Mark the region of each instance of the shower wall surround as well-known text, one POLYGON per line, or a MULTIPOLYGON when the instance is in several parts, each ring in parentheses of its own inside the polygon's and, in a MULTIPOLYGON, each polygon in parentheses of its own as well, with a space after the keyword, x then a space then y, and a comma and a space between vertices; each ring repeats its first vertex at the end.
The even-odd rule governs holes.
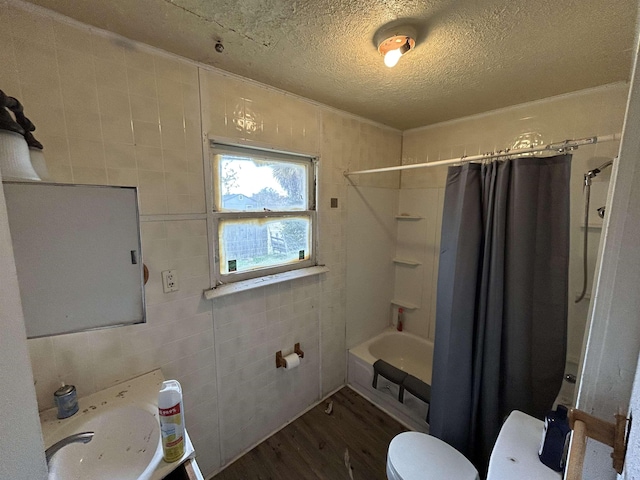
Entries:
MULTIPOLYGON (((146 287, 148 320, 146 324, 28 341, 40 410, 52 407, 52 393, 62 380, 76 385, 80 395, 86 395, 155 368, 161 368, 167 378, 178 378, 184 389, 186 420, 204 474, 212 473, 345 381, 347 183, 343 171, 399 164, 402 133, 160 51, 84 25, 22 2, 0 0, 0 61, 0 89, 27 105, 45 150, 49 172, 55 182, 139 186, 144 258, 151 275, 146 287), (202 300, 202 290, 209 287, 209 254, 206 229, 202 131, 211 137, 319 155, 319 262, 329 266, 328 274, 258 289, 210 301, 202 300), (273 352, 291 348, 299 341, 306 355, 300 368, 287 372, 273 367, 273 352), (178 269, 180 291, 163 294, 160 271, 178 269), (330 208, 330 198, 339 198, 339 208, 330 208)), ((399 173, 362 178, 361 185, 398 190, 399 173)))
MULTIPOLYGON (((538 138, 545 144, 571 139, 621 132, 629 86, 625 83, 618 83, 520 105, 403 132, 402 164, 429 162, 494 151, 512 146, 518 138, 538 138)), ((407 330, 433 339, 435 328, 435 305, 440 233, 440 220, 447 167, 435 167, 412 170, 402 174, 399 202, 399 211, 424 216, 425 220, 417 222, 400 222, 398 226, 398 256, 410 256, 423 263, 408 274, 396 276, 396 295, 410 290, 408 301, 421 305, 420 309, 407 311, 405 326, 407 330), (422 242, 415 242, 415 238, 423 238, 422 242)), ((575 305, 574 300, 582 286, 583 173, 618 155, 619 141, 581 147, 573 152, 571 189, 571 240, 568 336, 568 360, 577 363, 579 360, 588 308, 588 300, 575 305)), ((589 231, 589 293, 596 260, 600 229, 591 227, 589 231)), ((598 187, 606 188, 611 173, 609 168, 594 180, 598 187)), ((591 220, 596 218, 595 209, 603 205, 593 205, 591 220)))
POLYGON ((346 309, 347 314, 346 337, 346 347, 351 348, 377 335, 389 325, 393 291, 394 269, 393 259, 396 245, 396 223, 395 216, 398 210, 398 189, 393 189, 362 186, 348 187, 347 196, 349 203, 347 236, 346 234, 348 265, 346 283, 347 296, 346 309))

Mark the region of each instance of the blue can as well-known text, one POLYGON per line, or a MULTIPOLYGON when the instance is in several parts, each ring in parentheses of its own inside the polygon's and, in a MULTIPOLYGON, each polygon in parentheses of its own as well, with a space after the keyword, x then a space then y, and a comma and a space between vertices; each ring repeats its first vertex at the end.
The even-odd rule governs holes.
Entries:
POLYGON ((561 472, 565 469, 566 455, 571 430, 569 426, 567 415, 567 408, 562 405, 558 405, 556 411, 551 411, 546 415, 545 420, 542 440, 539 452, 539 457, 542 463, 553 470, 561 472))
POLYGON ((62 419, 67 418, 77 413, 79 408, 77 398, 77 394, 75 386, 71 385, 62 385, 54 394, 54 400, 58 411, 57 416, 58 419, 62 419))

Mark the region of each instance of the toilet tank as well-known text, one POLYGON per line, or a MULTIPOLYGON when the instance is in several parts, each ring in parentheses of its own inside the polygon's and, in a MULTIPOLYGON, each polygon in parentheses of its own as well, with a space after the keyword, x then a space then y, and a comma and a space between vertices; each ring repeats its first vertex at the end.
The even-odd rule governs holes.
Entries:
POLYGON ((562 479, 562 474, 551 469, 540 462, 538 455, 544 424, 543 422, 520 411, 513 411, 508 417, 501 430, 491 454, 487 476, 487 480, 502 480, 507 479, 530 480, 558 480, 562 479))

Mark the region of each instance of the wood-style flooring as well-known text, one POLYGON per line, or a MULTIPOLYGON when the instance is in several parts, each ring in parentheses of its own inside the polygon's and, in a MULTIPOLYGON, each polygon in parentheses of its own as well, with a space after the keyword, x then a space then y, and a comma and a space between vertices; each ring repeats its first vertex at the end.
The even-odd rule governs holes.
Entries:
POLYGON ((217 475, 213 480, 342 480, 386 480, 386 456, 389 443, 393 437, 407 429, 349 388, 345 387, 323 402, 257 446, 217 475), (333 411, 329 416, 325 411, 329 402, 333 401, 333 411))

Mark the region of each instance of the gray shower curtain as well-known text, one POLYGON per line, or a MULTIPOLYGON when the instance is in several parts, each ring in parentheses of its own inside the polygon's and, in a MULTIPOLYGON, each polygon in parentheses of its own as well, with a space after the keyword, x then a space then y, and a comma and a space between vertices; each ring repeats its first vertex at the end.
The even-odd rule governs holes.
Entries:
POLYGON ((452 445, 464 454, 483 472, 501 425, 507 415, 517 409, 541 419, 551 407, 562 383, 566 352, 569 240, 569 183, 571 154, 545 158, 524 158, 481 165, 471 164, 449 168, 444 202, 439 269, 430 422, 430 433, 452 445))

